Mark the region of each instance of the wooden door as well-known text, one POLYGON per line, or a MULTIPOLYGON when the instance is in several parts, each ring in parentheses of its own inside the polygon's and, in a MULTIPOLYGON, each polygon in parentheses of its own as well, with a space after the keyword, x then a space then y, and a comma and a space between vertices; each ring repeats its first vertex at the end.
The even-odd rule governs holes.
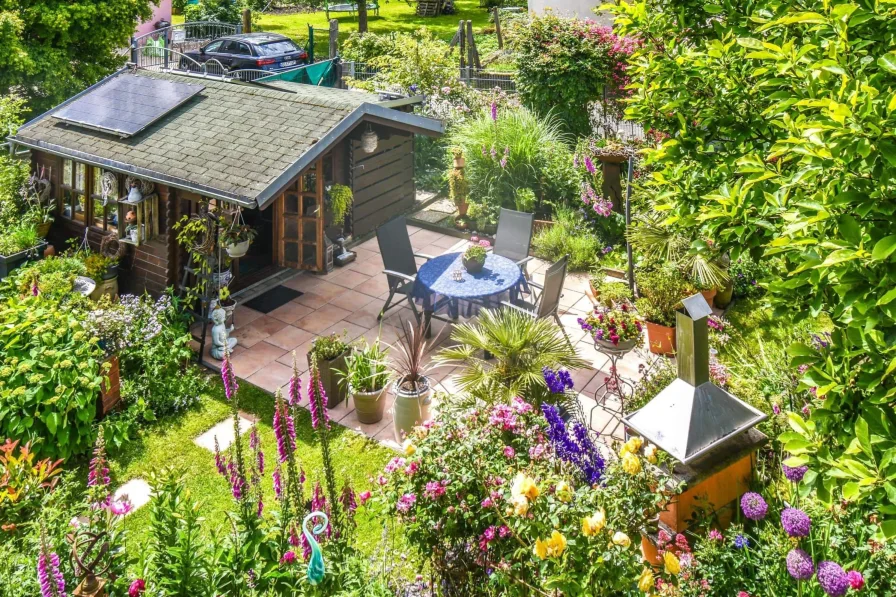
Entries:
POLYGON ((287 189, 279 200, 280 224, 280 234, 279 261, 282 266, 315 271, 323 271, 323 258, 324 242, 323 238, 324 218, 323 200, 324 196, 324 182, 322 177, 318 175, 322 171, 323 161, 319 160, 308 169, 287 189))

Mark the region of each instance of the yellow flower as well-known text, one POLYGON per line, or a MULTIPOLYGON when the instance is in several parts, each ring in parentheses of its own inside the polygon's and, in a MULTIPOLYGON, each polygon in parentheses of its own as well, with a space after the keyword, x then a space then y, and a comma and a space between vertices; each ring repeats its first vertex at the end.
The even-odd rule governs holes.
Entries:
POLYGON ((529 507, 529 503, 528 499, 524 496, 517 496, 512 498, 513 513, 519 516, 523 516, 527 514, 529 507))
POLYGON ((627 454, 635 454, 639 451, 643 444, 643 440, 639 437, 632 437, 625 443, 620 451, 620 455, 623 456, 627 454))
POLYGON ((654 587, 655 579, 652 570, 649 568, 644 568, 638 580, 638 586, 639 590, 645 593, 649 593, 654 587))
POLYGON ((523 496, 529 499, 534 499, 540 495, 540 491, 535 481, 521 472, 517 474, 511 489, 511 493, 513 497, 523 496))
POLYGON ((658 447, 650 443, 644 450, 644 455, 648 462, 652 464, 657 464, 657 455, 658 447))
POLYGON ((624 532, 618 531, 612 536, 612 542, 616 545, 627 548, 631 545, 631 539, 624 532))
POLYGON ((556 486, 556 494, 559 500, 563 502, 567 502, 571 501, 572 497, 572 490, 569 484, 564 481, 559 481, 556 486))
POLYGON ((537 539, 535 543, 533 551, 535 556, 542 560, 547 557, 548 547, 547 542, 541 539, 537 539))
POLYGON ((598 534, 605 526, 606 522, 606 518, 604 510, 602 509, 592 514, 594 515, 582 519, 582 531, 585 536, 593 536, 598 534))
POLYGON ((406 441, 404 447, 404 451, 407 456, 412 456, 416 451, 416 446, 412 443, 410 441, 406 441))
POLYGON ((562 535, 558 530, 554 530, 548 542, 548 557, 559 557, 565 550, 567 546, 567 541, 564 535, 562 535))
POLYGON ((680 563, 677 557, 670 551, 666 551, 664 554, 664 558, 665 572, 672 575, 678 575, 680 571, 680 563))
POLYGON ((631 453, 626 453, 622 459, 622 467, 625 472, 631 475, 635 475, 641 472, 641 464, 639 458, 635 455, 631 453))

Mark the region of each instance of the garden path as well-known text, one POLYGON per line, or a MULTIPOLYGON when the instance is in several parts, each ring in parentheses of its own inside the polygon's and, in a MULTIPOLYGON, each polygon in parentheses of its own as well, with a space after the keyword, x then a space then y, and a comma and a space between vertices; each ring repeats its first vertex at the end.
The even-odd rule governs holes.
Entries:
MULTIPOLYGON (((357 261, 323 276, 299 273, 283 281, 284 285, 302 292, 302 296, 266 315, 239 304, 235 312, 235 329, 232 335, 240 340, 232 355, 234 371, 238 377, 272 393, 286 384, 292 374, 294 352, 298 369, 304 375, 307 371, 307 352, 316 337, 345 330, 350 341, 362 337, 372 341, 378 334, 385 343, 396 342, 401 323, 412 319, 411 311, 405 306, 391 310, 380 326, 376 318, 387 295, 387 286, 376 238, 352 248, 357 254, 357 261)), ((570 274, 567 278, 561 303, 560 317, 566 332, 580 354, 591 366, 571 373, 586 417, 597 431, 606 428, 611 418, 599 408, 593 411, 595 394, 610 374, 609 358, 597 351, 576 321, 592 308, 587 294, 588 280, 587 274, 570 274)), ((330 412, 331 419, 389 446, 398 447, 393 437, 391 408, 379 424, 367 425, 359 423, 352 405, 344 402, 330 412)), ((408 225, 414 251, 432 255, 463 250, 468 241, 437 232, 408 225)), ((631 353, 619 362, 619 373, 623 378, 635 379, 644 360, 639 354, 631 353)), ((433 376, 443 390, 450 392, 455 389, 453 368, 440 367, 433 370, 433 376)), ((433 341, 437 347, 449 344, 450 331, 443 322, 433 320, 433 341)), ((535 259, 530 265, 530 275, 541 283, 548 263, 535 259)), ((622 429, 611 423, 604 433, 620 438, 622 429)), ((238 297, 240 304, 268 288, 264 287, 249 295, 238 297)), ((207 362, 216 362, 206 353, 207 362)))

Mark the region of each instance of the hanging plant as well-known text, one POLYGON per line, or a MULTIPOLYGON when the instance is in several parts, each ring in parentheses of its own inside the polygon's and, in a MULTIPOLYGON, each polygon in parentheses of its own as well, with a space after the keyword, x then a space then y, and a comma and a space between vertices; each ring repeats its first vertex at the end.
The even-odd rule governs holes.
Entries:
POLYGON ((222 222, 222 228, 224 228, 220 234, 220 241, 227 253, 232 258, 238 258, 243 256, 247 253, 249 246, 257 234, 256 230, 250 226, 246 224, 242 217, 242 210, 238 209, 236 215, 230 223, 222 222))
POLYGON ((334 184, 330 186, 328 193, 328 199, 329 207, 333 215, 333 221, 336 226, 340 225, 344 219, 353 201, 353 194, 351 190, 348 186, 338 184, 334 184))

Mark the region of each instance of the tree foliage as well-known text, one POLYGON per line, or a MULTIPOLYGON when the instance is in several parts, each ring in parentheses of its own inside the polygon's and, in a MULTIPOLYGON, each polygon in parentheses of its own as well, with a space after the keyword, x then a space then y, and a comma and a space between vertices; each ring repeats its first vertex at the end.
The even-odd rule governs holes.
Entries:
MULTIPOLYGON (((650 183, 668 226, 680 229, 698 227, 734 258, 744 252, 766 261, 773 257, 781 264, 780 276, 767 284, 777 314, 808 318, 826 312, 837 327, 823 350, 801 344, 791 348, 792 364, 803 372, 801 383, 818 395, 807 419, 792 413, 793 432, 782 436, 791 464, 810 464, 808 479, 825 499, 865 500, 890 516, 896 516, 896 241, 893 225, 896 196, 896 6, 892 1, 809 0, 804 2, 726 0, 718 4, 676 0, 646 0, 614 7, 621 32, 638 37, 642 44, 631 59, 634 94, 628 116, 671 136, 647 157, 657 168, 650 183)), ((884 530, 896 531, 896 521, 887 525, 884 530)))
POLYGON ((122 65, 126 58, 125 49, 139 19, 149 19, 152 13, 151 0, 72 0, 64 2, 53 0, 0 0, 0 81, 0 94, 18 93, 27 99, 32 110, 39 112, 54 106, 93 83, 122 65))

